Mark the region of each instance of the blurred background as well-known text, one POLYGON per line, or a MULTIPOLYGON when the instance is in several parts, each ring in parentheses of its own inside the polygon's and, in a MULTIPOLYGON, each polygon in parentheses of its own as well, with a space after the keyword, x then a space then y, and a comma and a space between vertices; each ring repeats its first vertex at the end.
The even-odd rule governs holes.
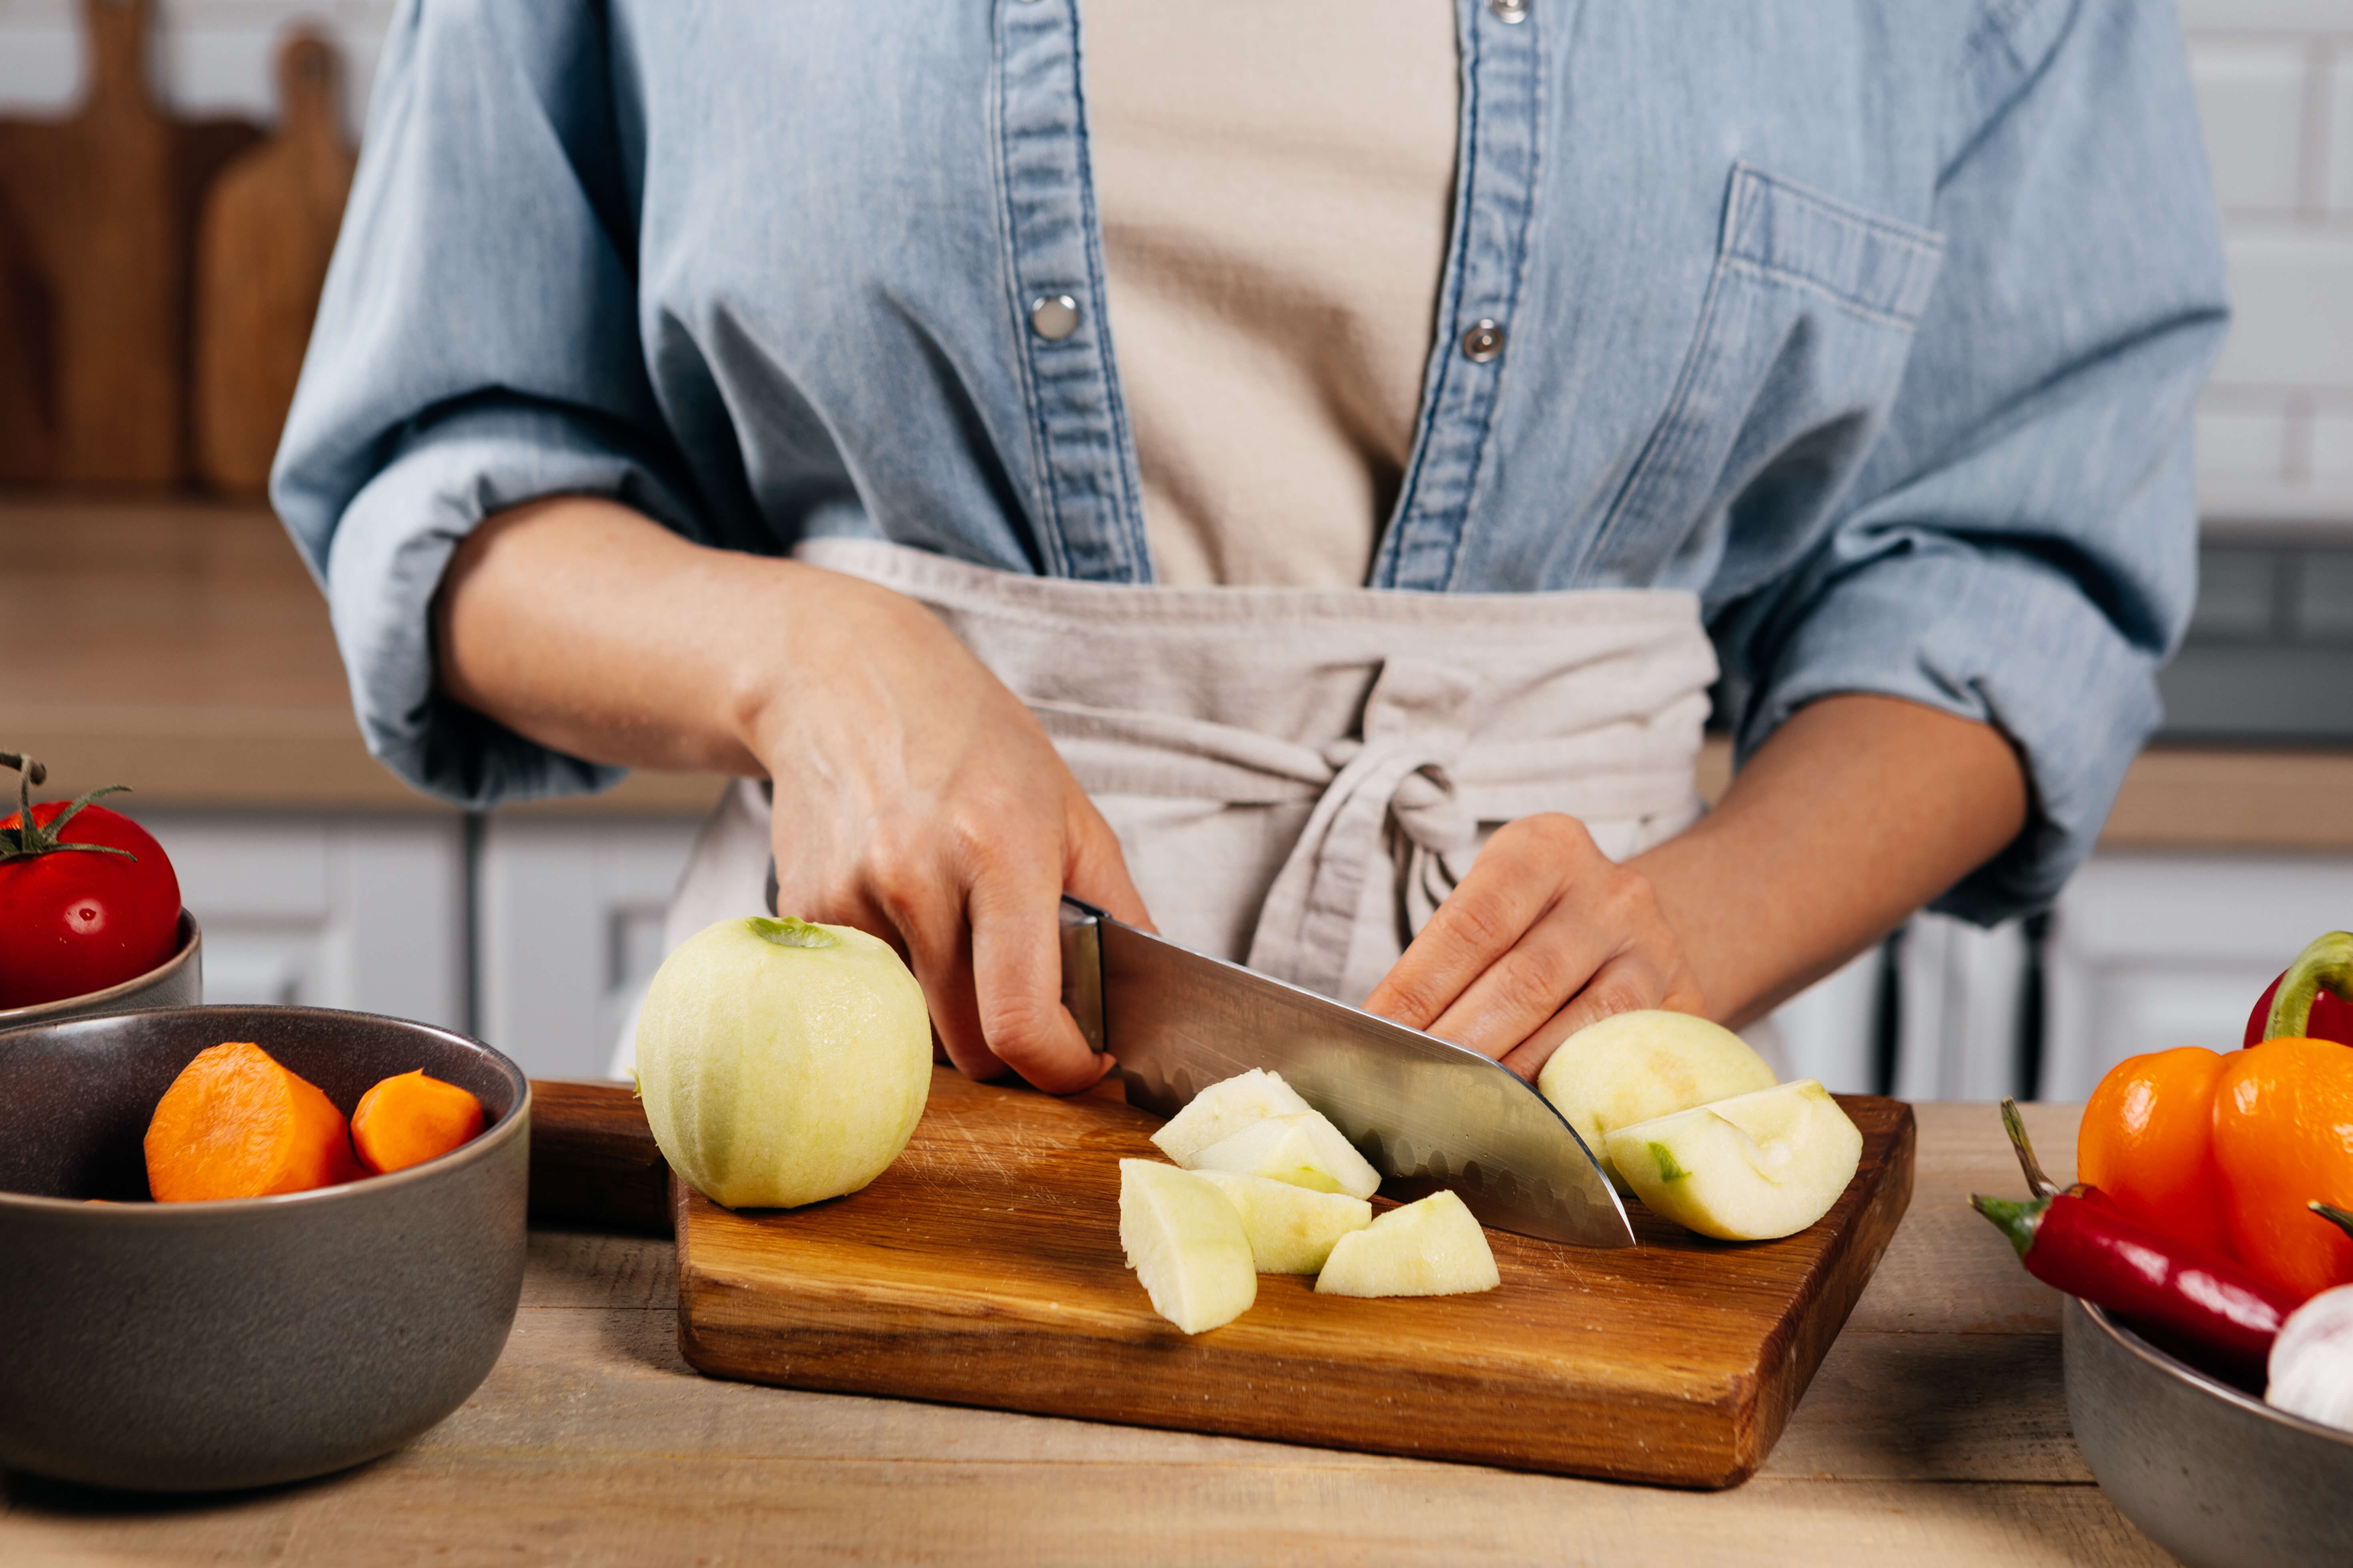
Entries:
MULTIPOLYGON (((413 796, 364 752, 318 592, 259 498, 350 174, 391 0, 0 0, 0 743, 47 761, 54 791, 129 783, 126 808, 163 838, 206 931, 208 1000, 308 1002, 414 1016, 480 1034, 539 1076, 598 1077, 634 996, 659 961, 661 910, 718 779, 641 774, 605 797, 464 816, 413 796)), ((2353 0, 2184 0, 2180 9, 2229 247, 2236 323, 2197 417, 2203 587, 2189 645, 2165 678, 2168 728, 2136 765, 2098 852, 2047 916, 1988 931, 1928 916, 1782 1009, 1771 1022, 1798 1069, 1834 1088, 1926 1099, 2078 1098, 2121 1056, 2176 1045, 2232 1046, 2255 994, 2315 933, 2353 924, 2353 0)), ((1727 763, 1712 747, 1703 784, 1720 790, 1727 763)))

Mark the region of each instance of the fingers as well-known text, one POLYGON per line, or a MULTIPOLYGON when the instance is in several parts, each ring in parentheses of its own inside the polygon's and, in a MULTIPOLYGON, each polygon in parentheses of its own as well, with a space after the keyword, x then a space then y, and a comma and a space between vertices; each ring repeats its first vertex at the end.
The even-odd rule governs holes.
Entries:
POLYGON ((988 1052, 1038 1088, 1055 1093, 1072 1093, 1095 1082, 1112 1064, 1092 1049, 1060 1001, 1060 901, 1062 881, 1045 859, 1042 877, 1004 866, 975 880, 967 901, 976 1024, 988 1052))
POLYGON ((1667 980, 1649 955, 1637 950, 1613 958, 1599 967, 1588 983, 1543 1024, 1500 1055, 1503 1065, 1532 1082, 1562 1042, 1589 1025, 1620 1013, 1667 1005, 1672 996, 1667 980))
POLYGON ((1098 907, 1126 924, 1157 933, 1130 875, 1119 840, 1092 804, 1074 789, 1067 830, 1069 847, 1064 874, 1064 887, 1073 897, 1098 907))
MULTIPOLYGON (((1515 947, 1531 926, 1555 904, 1577 868, 1578 847, 1599 859, 1581 825, 1567 817, 1531 817, 1507 825, 1493 837, 1461 883, 1440 905, 1391 971, 1366 998, 1365 1009, 1427 1031, 1491 968, 1515 947)), ((1558 997, 1528 1023, 1531 1028, 1557 1005, 1558 997)))

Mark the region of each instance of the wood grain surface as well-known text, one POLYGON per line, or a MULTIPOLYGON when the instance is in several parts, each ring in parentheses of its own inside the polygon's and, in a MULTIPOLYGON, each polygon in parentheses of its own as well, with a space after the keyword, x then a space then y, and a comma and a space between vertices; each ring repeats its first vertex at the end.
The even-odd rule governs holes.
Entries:
POLYGON ((340 129, 340 70, 332 47, 316 32, 296 28, 281 47, 277 63, 280 115, 276 133, 222 171, 205 200, 196 234, 193 412, 197 474, 211 489, 228 495, 260 497, 297 382, 356 161, 340 129))
POLYGON ((1124 1261, 1117 1234, 1118 1159, 1161 1157, 1147 1139, 1158 1120, 1101 1094, 1067 1100, 974 1083, 937 1068, 927 1110, 904 1154, 862 1193, 801 1210, 729 1213, 680 1184, 678 1225, 682 1353, 704 1373, 798 1387, 885 1394, 1691 1487, 1737 1485, 1764 1460, 1901 1218, 1910 1196, 1915 1132, 1908 1107, 1869 1096, 1842 1100, 1865 1136, 1862 1169, 1831 1214, 1799 1237, 1747 1247, 1706 1242, 1636 1209, 1637 1248, 1578 1249, 1490 1230, 1503 1285, 1473 1296, 1364 1300, 1315 1296, 1309 1279, 1261 1275, 1256 1304, 1233 1324, 1189 1338, 1158 1317, 1124 1261))
MULTIPOLYGON (((2022 1192, 1991 1106, 1920 1105, 1915 1200, 1868 1288, 1759 1475, 1727 1492, 1680 1491, 938 1405, 788 1390, 698 1377, 678 1352, 674 1251, 668 1240, 534 1228, 521 1310, 503 1358, 465 1407, 397 1455, 317 1483, 227 1498, 129 1499, 0 1475, 0 1561, 57 1568, 209 1563, 656 1565, 754 1563, 992 1565, 1422 1564, 1874 1568, 2165 1568, 2171 1561, 2125 1521, 2093 1482, 2070 1434, 2060 1380, 2057 1295, 2024 1274, 2000 1236, 1965 1207, 1970 1191, 2022 1192)), ((2068 1178, 2077 1109, 2029 1105, 2027 1121, 2047 1166, 2068 1178)))

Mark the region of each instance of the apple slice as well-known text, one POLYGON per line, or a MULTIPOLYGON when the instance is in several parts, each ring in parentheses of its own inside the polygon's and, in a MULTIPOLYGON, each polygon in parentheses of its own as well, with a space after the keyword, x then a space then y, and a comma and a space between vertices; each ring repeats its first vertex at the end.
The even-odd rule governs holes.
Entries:
POLYGON ((1137 1273, 1155 1311, 1189 1335, 1231 1321, 1254 1302, 1257 1274, 1240 1217, 1214 1184, 1176 1167, 1145 1160, 1122 1159, 1121 1167, 1120 1236, 1128 1266, 1137 1273))
POLYGON ((1321 1192, 1264 1177, 1215 1170, 1203 1170, 1194 1173, 1218 1186, 1240 1215, 1259 1273, 1314 1274, 1323 1268, 1335 1243, 1344 1235, 1364 1229, 1372 1220, 1369 1202, 1343 1193, 1321 1192))
POLYGON ((1357 1198, 1369 1198, 1379 1185, 1379 1174, 1327 1119, 1312 1110, 1303 1113, 1266 1117, 1249 1123, 1234 1134, 1199 1152, 1192 1163, 1195 1170, 1217 1170, 1260 1176, 1321 1192, 1342 1192, 1357 1198))
POLYGON ((1615 1130, 1606 1136, 1612 1160, 1647 1207, 1700 1234, 1726 1240, 1764 1240, 1792 1235, 1820 1219, 1842 1194, 1857 1170, 1862 1145, 1860 1131, 1818 1081, 1808 1079, 1738 1096, 1615 1130))
POLYGON ((1360 1297, 1429 1296, 1484 1291, 1500 1284, 1500 1275, 1480 1224, 1453 1192, 1443 1190, 1378 1216, 1365 1229, 1344 1235, 1335 1245, 1314 1288, 1319 1293, 1360 1297))
POLYGON ((1255 1068, 1207 1087, 1153 1135, 1151 1141, 1180 1166, 1193 1169, 1198 1154, 1251 1123, 1267 1117, 1303 1113, 1313 1109, 1275 1073, 1255 1068))
POLYGON ((1608 1135, 1614 1130, 1724 1099, 1772 1087, 1773 1071, 1739 1036, 1703 1017, 1671 1011, 1641 1010, 1614 1015, 1587 1026, 1566 1039, 1539 1071, 1537 1088, 1570 1124, 1621 1194, 1632 1191, 1606 1152, 1608 1135))

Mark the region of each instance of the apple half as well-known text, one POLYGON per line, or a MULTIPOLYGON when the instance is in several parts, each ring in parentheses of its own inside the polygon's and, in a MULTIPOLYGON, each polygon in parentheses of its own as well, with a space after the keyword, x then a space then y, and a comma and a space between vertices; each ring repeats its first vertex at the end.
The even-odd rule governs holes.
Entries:
POLYGON ((1128 1266, 1135 1271, 1155 1311, 1189 1335, 1216 1328, 1237 1318, 1254 1302, 1258 1279, 1250 1246, 1240 1216, 1215 1184, 1175 1167, 1146 1160, 1121 1159, 1120 1237, 1128 1266))
POLYGON ((1317 1293, 1363 1297, 1431 1296, 1484 1291, 1500 1284, 1500 1275, 1481 1226, 1455 1193, 1445 1189, 1378 1216, 1366 1228, 1339 1237, 1314 1287, 1317 1293))
POLYGON ((1256 1270, 1261 1273, 1314 1274, 1323 1268, 1335 1244, 1345 1235, 1366 1228, 1373 1218, 1370 1202, 1341 1193, 1318 1191, 1260 1176, 1205 1169, 1193 1173, 1217 1186, 1238 1213, 1250 1243, 1256 1270))
POLYGON ((1765 1240, 1793 1235, 1822 1217, 1842 1194, 1857 1170, 1862 1142, 1860 1131, 1818 1081, 1808 1079, 1784 1084, 1617 1129, 1606 1136, 1610 1157, 1645 1206, 1696 1233, 1725 1240, 1765 1240))
POLYGON ((1769 1088, 1776 1082, 1770 1067, 1737 1034, 1694 1015, 1662 1010, 1639 1010, 1610 1016, 1575 1033, 1558 1047, 1537 1075, 1537 1088, 1569 1123, 1621 1194, 1633 1191, 1607 1152, 1609 1135, 1617 1129, 1722 1100, 1769 1088))
POLYGON ((1200 1151, 1190 1163, 1192 1168, 1259 1176, 1320 1192, 1340 1192, 1356 1198, 1368 1198, 1379 1188, 1379 1173, 1328 1120, 1313 1110, 1301 1113, 1265 1117, 1249 1123, 1230 1136, 1200 1151))

